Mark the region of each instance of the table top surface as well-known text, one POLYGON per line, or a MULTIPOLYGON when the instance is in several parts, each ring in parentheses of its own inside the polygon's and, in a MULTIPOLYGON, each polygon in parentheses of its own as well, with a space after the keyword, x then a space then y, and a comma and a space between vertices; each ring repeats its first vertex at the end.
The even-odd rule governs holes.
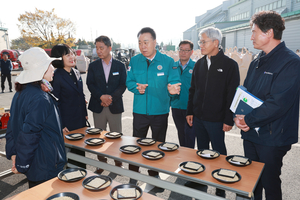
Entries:
MULTIPOLYGON (((111 185, 103 190, 97 191, 92 191, 85 189, 82 185, 83 180, 88 177, 95 175, 97 175, 87 169, 87 176, 79 181, 73 182, 66 182, 62 181, 57 178, 54 178, 37 186, 27 190, 6 200, 37 200, 46 199, 50 197, 55 194, 63 192, 69 192, 76 193, 80 199, 84 200, 105 199, 112 199, 110 196, 110 192, 115 186, 122 185, 114 180, 111 185)), ((143 193, 139 200, 161 200, 161 198, 155 196, 144 192, 143 193)))
POLYGON ((253 161, 249 166, 236 166, 231 164, 226 161, 226 156, 222 155, 214 159, 206 159, 197 155, 197 150, 180 146, 176 151, 162 151, 166 154, 164 157, 158 160, 150 160, 145 158, 141 155, 143 151, 152 150, 160 150, 157 145, 162 142, 157 142, 150 146, 144 146, 140 145, 135 141, 140 138, 125 136, 120 137, 122 138, 112 139, 106 138, 104 135, 106 131, 101 132, 101 134, 94 135, 86 134, 86 128, 81 128, 68 133, 66 134, 77 133, 81 133, 85 134, 85 137, 76 141, 72 141, 65 138, 65 142, 67 146, 73 146, 91 152, 104 154, 122 161, 128 161, 129 163, 151 168, 166 173, 190 180, 210 185, 211 182, 214 185, 222 185, 226 187, 245 192, 251 197, 253 192, 264 166, 265 164, 253 161), (241 180, 234 183, 227 183, 221 182, 212 177, 212 172, 215 170, 222 168, 237 171, 241 176, 241 180), (179 168, 179 164, 186 161, 193 161, 201 163, 206 167, 205 171, 197 174, 190 174, 183 171, 179 168), (126 154, 121 152, 119 148, 125 145, 136 145, 141 147, 141 151, 135 154, 126 154), (90 138, 101 138, 105 139, 105 143, 98 146, 93 146, 87 145, 84 141, 90 138))

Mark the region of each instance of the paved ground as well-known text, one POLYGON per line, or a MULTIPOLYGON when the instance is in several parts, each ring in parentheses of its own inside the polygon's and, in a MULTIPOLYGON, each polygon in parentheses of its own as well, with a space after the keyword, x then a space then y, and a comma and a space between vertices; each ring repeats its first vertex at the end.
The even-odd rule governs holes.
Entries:
MULTIPOLYGON (((283 199, 286 200, 294 200, 299 199, 300 193, 299 189, 300 187, 300 161, 299 157, 300 147, 299 143, 292 146, 292 148, 284 158, 284 165, 282 169, 282 177, 283 199)), ((10 175, 0 179, 0 199, 4 199, 28 189, 26 179, 24 175, 10 175)), ((123 128, 123 134, 131 136, 132 134, 132 102, 133 94, 127 91, 124 94, 124 99, 125 111, 122 116, 123 128)), ((235 128, 226 134, 226 144, 228 151, 228 155, 237 154, 243 155, 242 142, 238 129, 235 128)), ((171 200, 192 199, 169 191, 157 192, 152 190, 151 192, 162 198, 171 200)), ((167 141, 178 143, 177 134, 175 126, 170 114, 169 119, 169 123, 167 135, 167 141)), ((0 93, 0 108, 3 107, 9 108, 14 93, 4 92, 6 93, 0 93)), ((11 163, 5 158, 0 156, 0 173, 10 168, 11 163)), ((102 174, 113 176, 115 180, 124 183, 128 183, 129 179, 126 177, 113 175, 106 171, 102 174)), ((170 176, 162 176, 169 181, 178 183, 183 185, 186 181, 170 176)), ((226 191, 226 199, 235 199, 235 194, 226 191)), ((0 140, 0 151, 4 151, 5 145, 5 139, 0 140)), ((86 86, 83 91, 86 95, 86 99, 89 100, 90 96, 86 86)), ((92 113, 89 111, 89 121, 93 127, 92 113)), ((214 195, 215 188, 209 187, 208 192, 214 195)), ((95 155, 90 154, 86 155, 95 159, 95 155)), ((94 170, 95 168, 89 165, 87 169, 94 170)), ((85 83, 86 74, 82 74, 85 83)), ((139 185, 143 187, 143 183, 139 182, 139 185)), ((13 80, 16 78, 13 75, 13 80)), ((6 89, 8 86, 6 82, 6 89)))

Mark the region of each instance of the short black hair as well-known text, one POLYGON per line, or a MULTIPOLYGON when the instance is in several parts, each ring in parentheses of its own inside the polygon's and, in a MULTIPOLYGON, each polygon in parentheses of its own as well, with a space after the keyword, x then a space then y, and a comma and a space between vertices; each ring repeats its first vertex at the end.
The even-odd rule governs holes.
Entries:
POLYGON ((179 47, 183 44, 189 44, 191 49, 192 50, 193 50, 193 46, 194 46, 192 42, 189 40, 184 40, 179 43, 179 47))
POLYGON ((98 37, 95 39, 95 46, 97 42, 102 42, 108 47, 112 47, 112 43, 109 37, 102 35, 98 37))
MULTIPOLYGON (((54 46, 51 50, 51 57, 58 58, 62 57, 61 58, 65 55, 69 54, 70 52, 74 53, 72 49, 66 44, 58 44, 54 46)), ((63 60, 54 60, 53 62, 52 60, 52 65, 56 68, 64 68, 64 64, 63 60)))
POLYGON ((283 32, 285 29, 285 20, 281 17, 280 13, 279 15, 276 11, 262 11, 253 15, 250 22, 251 29, 253 25, 253 24, 257 25, 260 30, 265 33, 269 30, 272 29, 273 29, 274 35, 274 39, 279 40, 281 40, 283 32))
POLYGON ((143 28, 138 32, 137 37, 138 37, 142 34, 146 33, 150 33, 154 41, 155 39, 156 41, 156 35, 155 31, 151 28, 150 27, 146 27, 144 28, 143 28))

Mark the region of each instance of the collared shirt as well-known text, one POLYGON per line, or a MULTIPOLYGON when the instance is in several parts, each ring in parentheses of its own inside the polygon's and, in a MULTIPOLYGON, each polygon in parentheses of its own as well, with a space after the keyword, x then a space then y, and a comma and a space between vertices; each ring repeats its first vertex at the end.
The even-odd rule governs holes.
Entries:
POLYGON ((112 56, 108 64, 107 65, 103 59, 102 62, 102 63, 105 76, 106 80, 106 82, 108 82, 109 74, 111 69, 112 61, 112 56))
POLYGON ((188 60, 188 62, 184 65, 183 66, 180 60, 179 59, 179 64, 182 68, 184 70, 187 66, 188 65, 190 60, 188 60))
POLYGON ((155 59, 156 54, 155 52, 155 54, 151 59, 147 58, 148 60, 153 61, 154 57, 155 59))

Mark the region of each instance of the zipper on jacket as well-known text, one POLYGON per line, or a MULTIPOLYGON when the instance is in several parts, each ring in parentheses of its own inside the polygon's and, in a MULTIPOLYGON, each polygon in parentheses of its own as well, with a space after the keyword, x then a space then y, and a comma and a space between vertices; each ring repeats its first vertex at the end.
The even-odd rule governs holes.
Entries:
POLYGON ((59 155, 58 157, 59 152, 57 146, 55 142, 53 142, 53 143, 55 147, 56 152, 55 153, 55 168, 57 168, 57 166, 59 158, 58 159, 59 155))
MULTIPOLYGON (((146 115, 149 115, 148 110, 148 89, 147 88, 145 89, 146 95, 146 115)), ((149 67, 150 66, 152 61, 150 61, 147 59, 147 61, 149 61, 150 62, 148 66, 148 62, 147 63, 147 77, 146 82, 148 85, 148 71, 149 67)), ((149 85, 148 86, 149 88, 149 85)))
POLYGON ((206 75, 206 78, 204 92, 203 100, 201 110, 201 113, 204 107, 204 102, 206 94, 208 79, 209 69, 206 75))
POLYGON ((183 70, 181 66, 179 65, 180 70, 181 72, 181 76, 183 74, 183 70))

